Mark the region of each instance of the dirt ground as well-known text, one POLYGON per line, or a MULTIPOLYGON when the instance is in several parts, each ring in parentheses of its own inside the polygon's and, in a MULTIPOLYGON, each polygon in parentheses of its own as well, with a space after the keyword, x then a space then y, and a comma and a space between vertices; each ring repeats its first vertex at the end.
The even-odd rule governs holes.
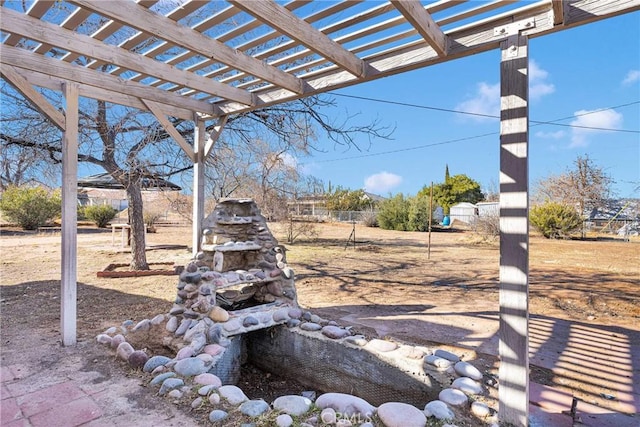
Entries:
MULTIPOLYGON (((356 245, 348 241, 353 230, 351 224, 317 224, 318 239, 288 245, 287 262, 295 271, 299 303, 317 314, 374 337, 387 337, 416 344, 450 346, 486 371, 497 375, 498 329, 498 285, 499 243, 482 241, 470 231, 456 229, 432 233, 430 254, 427 233, 399 232, 355 226, 356 245)), ((532 380, 568 391, 590 403, 626 413, 635 412, 640 398, 640 240, 625 242, 601 237, 583 241, 551 241, 532 235, 530 242, 530 352, 532 380)), ((2 365, 14 363, 24 357, 42 360, 53 357, 51 344, 60 340, 59 322, 60 232, 25 232, 5 227, 0 230, 1 276, 0 292, 2 365), (26 334, 39 337, 27 339, 26 334)), ((78 338, 93 369, 103 370, 105 376, 129 375, 92 343, 96 334, 127 319, 139 320, 168 312, 175 297, 176 276, 155 276, 128 278, 98 278, 96 274, 112 263, 128 262, 129 254, 120 245, 120 235, 113 237, 110 230, 99 230, 83 225, 78 234, 78 338)), ((190 227, 160 227, 157 233, 148 235, 148 261, 185 265, 190 258, 190 227)), ((270 224, 273 233, 284 244, 284 225, 270 224)), ((153 400, 138 393, 131 398, 143 400, 142 405, 154 405, 153 400)))

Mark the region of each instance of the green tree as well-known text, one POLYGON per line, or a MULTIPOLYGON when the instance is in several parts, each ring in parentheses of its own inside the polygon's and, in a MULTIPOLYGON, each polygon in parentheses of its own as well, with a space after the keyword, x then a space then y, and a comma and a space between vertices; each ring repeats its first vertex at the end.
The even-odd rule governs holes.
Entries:
POLYGON ((32 187, 34 188, 9 186, 4 191, 0 197, 0 209, 10 220, 15 222, 21 226, 24 230, 34 230, 59 216, 61 211, 61 201, 59 193, 55 192, 51 194, 45 189, 41 187, 32 187))
POLYGON ((580 228, 582 221, 580 216, 574 207, 561 203, 549 201, 543 204, 535 206, 530 209, 530 219, 531 225, 541 233, 545 238, 568 238, 570 234, 580 228))
POLYGON ((87 206, 84 210, 84 215, 98 227, 101 228, 105 228, 112 219, 117 215, 118 211, 112 207, 107 205, 96 205, 92 206, 87 206))
POLYGON ((371 200, 362 189, 356 190, 352 190, 337 186, 333 192, 327 193, 325 201, 327 209, 331 211, 359 211, 371 209, 374 203, 371 200))
POLYGON ((429 220, 433 218, 432 213, 430 216, 430 199, 428 195, 417 195, 417 196, 409 198, 408 203, 408 230, 413 231, 428 231, 429 227, 429 220))
POLYGON ((402 193, 399 194, 382 202, 379 207, 378 218, 378 223, 380 228, 401 231, 405 231, 409 229, 409 200, 404 197, 402 193))
MULTIPOLYGON (((446 182, 434 185, 433 196, 435 202, 443 208, 445 214, 448 215, 450 211, 450 207, 458 203, 464 202, 475 203, 484 200, 484 195, 481 190, 480 184, 474 180, 463 174, 459 174, 448 178, 446 182)), ((430 187, 424 186, 417 195, 424 196, 429 196, 430 187)))

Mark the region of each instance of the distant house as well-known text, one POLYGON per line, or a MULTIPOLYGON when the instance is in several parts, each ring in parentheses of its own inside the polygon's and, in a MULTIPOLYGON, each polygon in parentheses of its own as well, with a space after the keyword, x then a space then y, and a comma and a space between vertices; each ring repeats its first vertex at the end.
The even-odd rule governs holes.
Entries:
POLYGON ((328 216, 328 212, 326 208, 326 202, 324 194, 316 194, 312 195, 302 196, 287 202, 289 214, 296 216, 302 216, 300 217, 309 216, 315 217, 318 219, 324 219, 328 216))
MULTIPOLYGON (((78 205, 83 206, 107 205, 112 207, 122 213, 128 208, 128 202, 126 192, 123 186, 115 180, 108 173, 86 176, 78 179, 78 205)), ((175 184, 157 177, 144 177, 141 182, 143 203, 146 211, 157 213, 166 218, 172 209, 172 204, 179 198, 181 187, 175 184)))
MULTIPOLYGON (((345 221, 349 222, 354 221, 359 221, 361 212, 347 212, 329 211, 326 207, 326 198, 325 194, 314 194, 312 195, 301 196, 287 202, 289 214, 295 219, 306 220, 317 220, 321 221, 330 220, 345 221)), ((387 198, 368 192, 364 192, 364 197, 369 200, 372 206, 385 200, 387 198)))
POLYGON ((615 232, 621 228, 628 224, 637 223, 640 221, 640 199, 613 199, 606 202, 605 206, 585 212, 586 222, 587 227, 599 229, 602 231, 615 232))

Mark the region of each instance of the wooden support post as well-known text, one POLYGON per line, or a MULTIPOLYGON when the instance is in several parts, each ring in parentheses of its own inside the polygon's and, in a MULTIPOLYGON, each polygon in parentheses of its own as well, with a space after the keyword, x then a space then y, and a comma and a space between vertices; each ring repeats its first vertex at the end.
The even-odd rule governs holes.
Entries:
POLYGON ((63 87, 63 93, 66 101, 65 122, 65 131, 63 135, 62 154, 63 158, 62 173, 62 185, 61 270, 61 315, 62 345, 67 346, 76 345, 77 333, 77 201, 78 117, 78 96, 79 88, 77 84, 67 82, 63 87))
POLYGON ((192 253, 194 257, 198 253, 200 246, 202 230, 201 231, 204 212, 204 154, 205 132, 205 125, 204 121, 196 117, 194 132, 194 150, 193 183, 192 234, 192 253))
POLYGON ((500 148, 500 282, 499 299, 500 303, 499 382, 499 419, 501 424, 517 426, 528 426, 529 403, 528 302, 529 253, 528 188, 528 38, 515 33, 501 43, 501 115, 500 148))

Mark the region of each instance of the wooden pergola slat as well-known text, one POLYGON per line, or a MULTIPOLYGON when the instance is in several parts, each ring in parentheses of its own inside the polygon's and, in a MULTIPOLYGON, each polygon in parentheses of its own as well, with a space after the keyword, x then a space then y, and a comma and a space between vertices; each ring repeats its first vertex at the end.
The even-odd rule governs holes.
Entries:
POLYGON ((250 2, 244 2, 236 0, 229 0, 233 4, 260 19, 280 32, 296 40, 313 51, 339 65, 357 77, 364 77, 374 72, 366 63, 302 19, 298 18, 286 9, 269 0, 257 0, 250 2))
POLYGON ((233 64, 235 68, 245 71, 297 94, 303 94, 305 90, 305 83, 295 77, 254 58, 243 54, 216 40, 183 26, 179 26, 173 21, 130 2, 98 2, 86 0, 72 0, 72 2, 120 22, 125 22, 137 29, 153 35, 165 40, 171 40, 175 44, 198 53, 206 57, 211 57, 225 64, 233 64))
POLYGON ((439 56, 445 56, 447 53, 447 39, 441 28, 439 27, 428 12, 422 6, 418 0, 391 0, 395 7, 400 11, 407 21, 411 23, 425 40, 432 46, 439 56))

